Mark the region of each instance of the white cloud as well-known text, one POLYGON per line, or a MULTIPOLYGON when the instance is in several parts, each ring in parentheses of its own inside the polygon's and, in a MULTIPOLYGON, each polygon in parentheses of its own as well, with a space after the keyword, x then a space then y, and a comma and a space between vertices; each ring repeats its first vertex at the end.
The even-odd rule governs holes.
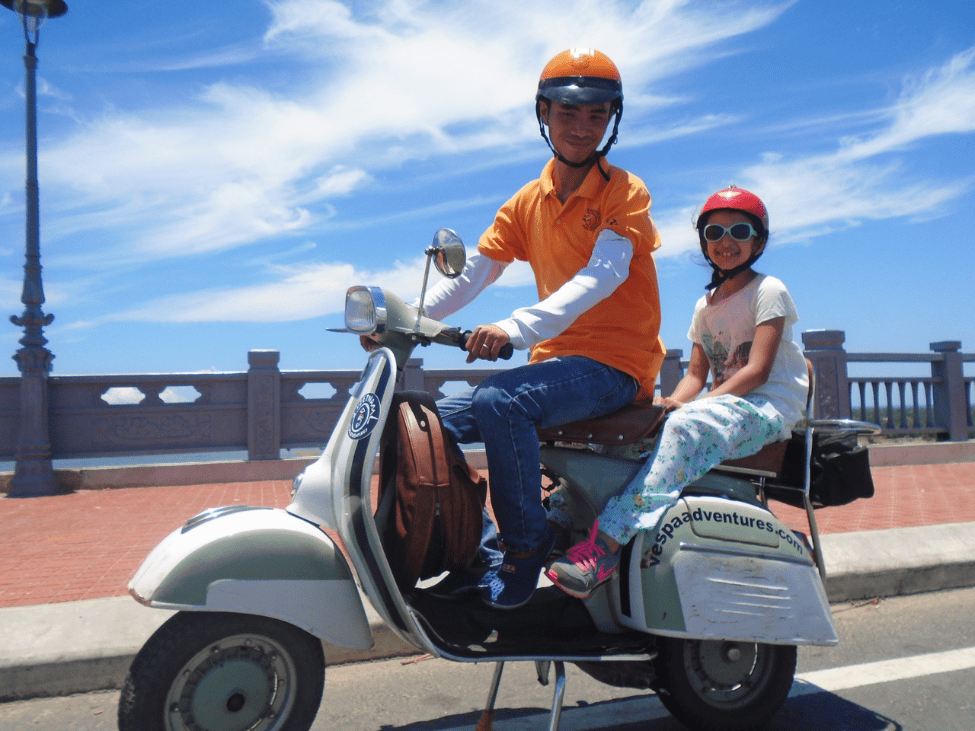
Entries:
MULTIPOLYGON (((688 1, 595 3, 588 0, 478 3, 426 3, 392 0, 353 7, 329 0, 282 0, 267 3, 273 18, 263 38, 271 63, 284 63, 293 82, 286 88, 258 86, 260 82, 227 78, 202 88, 193 98, 125 114, 111 109, 81 125, 73 135, 41 148, 45 190, 56 189, 66 202, 47 230, 56 238, 98 229, 117 232, 126 244, 107 244, 91 262, 97 266, 224 250, 307 228, 329 212, 328 200, 356 189, 381 171, 405 161, 479 150, 499 150, 516 157, 524 146, 537 144, 537 127, 526 119, 525 100, 532 95, 540 65, 562 47, 584 44, 606 48, 627 72, 627 97, 635 113, 658 100, 651 93, 652 82, 677 70, 711 60, 701 49, 772 22, 789 4, 756 6, 731 1, 699 10, 688 1)), ((689 128, 703 129, 723 121, 719 118, 688 123, 689 128)), ((237 45, 230 59, 247 57, 237 45)))
POLYGON ((406 298, 418 295, 423 269, 423 259, 406 262, 395 262, 392 268, 384 271, 358 271, 351 264, 311 263, 296 267, 274 267, 275 281, 245 287, 203 291, 160 299, 131 310, 113 315, 107 319, 119 321, 188 322, 286 322, 318 317, 343 311, 346 290, 353 284, 380 284, 406 298))
POLYGON ((248 287, 203 291, 164 298, 147 303, 135 309, 113 315, 106 319, 180 323, 193 322, 280 322, 317 317, 343 310, 346 287, 357 279, 355 269, 349 264, 320 264, 304 266, 299 269, 279 269, 277 281, 248 287))
MULTIPOLYGON (((858 140, 838 139, 835 151, 798 158, 777 150, 765 153, 760 161, 741 170, 735 179, 722 184, 736 184, 759 194, 769 208, 774 244, 807 239, 860 224, 863 220, 936 215, 938 210, 971 189, 972 180, 951 181, 913 180, 904 173, 904 162, 896 156, 906 147, 940 135, 975 132, 975 47, 952 58, 948 63, 923 75, 920 80, 907 80, 899 98, 889 107, 872 116, 887 123, 858 140)), ((659 256, 676 256, 700 250, 691 223, 697 211, 692 206, 669 212, 658 220, 664 242, 659 256)), ((702 202, 709 191, 702 191, 702 202)))
MULTIPOLYGON (((163 298, 105 318, 112 321, 191 322, 290 322, 344 312, 346 289, 355 284, 382 286, 409 302, 419 296, 425 259, 420 257, 405 262, 396 261, 390 269, 369 271, 358 270, 350 264, 312 263, 296 267, 272 267, 275 281, 253 286, 203 291, 163 298)), ((494 286, 510 288, 535 285, 530 266, 522 262, 514 262, 494 286)), ((429 287, 439 279, 438 273, 431 271, 429 287)))
POLYGON ((936 135, 972 133, 975 129, 975 46, 955 56, 941 68, 931 70, 919 79, 909 79, 899 99, 887 112, 892 124, 879 134, 861 141, 851 141, 843 152, 854 160, 903 149, 920 140, 936 135))
MULTIPOLYGON (((686 0, 627 1, 553 0, 462 3, 391 0, 349 5, 327 0, 278 0, 267 3, 273 18, 263 37, 267 58, 289 82, 272 84, 241 70, 158 107, 122 113, 109 109, 79 125, 72 135, 42 146, 43 187, 57 192, 62 210, 44 223, 47 234, 64 242, 57 260, 103 272, 169 257, 186 257, 228 250, 283 235, 301 235, 330 217, 344 199, 381 182, 386 172, 408 161, 445 159, 444 175, 457 175, 460 165, 500 165, 538 151, 538 130, 526 109, 543 62, 567 45, 589 45, 607 50, 624 71, 628 123, 620 148, 634 148, 737 125, 745 118, 726 113, 665 119, 660 111, 677 109, 689 99, 663 95, 657 84, 691 67, 718 62, 736 50, 727 41, 772 24, 791 4, 693 3, 686 0), (105 244, 88 249, 70 248, 73 235, 94 232, 105 244), (473 161, 457 162, 457 152, 491 151, 473 161), (638 123, 650 113, 659 114, 654 125, 638 123)), ((975 127, 973 48, 909 82, 887 109, 845 115, 866 132, 819 146, 821 151, 803 157, 787 147, 771 151, 738 170, 733 182, 761 193, 769 205, 777 242, 805 239, 871 218, 926 215, 963 193, 968 182, 911 180, 898 153, 938 135, 971 133, 975 127)), ((264 266, 264 283, 243 287, 226 286, 160 298, 133 308, 123 303, 109 319, 170 322, 282 322, 341 312, 346 286, 358 282, 381 283, 397 292, 416 292, 420 279, 418 261, 364 272, 361 264, 318 261, 295 267, 264 266)), ((494 203, 494 190, 482 195, 408 205, 329 224, 343 230, 494 203)), ((665 241, 660 258, 698 250, 690 222, 695 207, 682 201, 661 209, 657 200, 653 213, 665 241)), ((528 268, 516 265, 499 281, 498 286, 530 286, 528 268)), ((802 122, 810 132, 837 116, 824 111, 802 122)), ((11 153, 1 163, 19 181, 23 159, 11 153)), ((19 283, 0 281, 0 299, 19 293, 19 283)), ((248 58, 245 44, 224 59, 248 58)), ((784 130, 781 118, 768 124, 784 130)))
MULTIPOLYGON (((906 84, 904 92, 889 109, 879 111, 874 118, 888 122, 860 141, 837 140, 835 151, 798 158, 778 150, 764 153, 759 161, 741 170, 734 183, 759 193, 770 208, 775 244, 806 239, 856 225, 862 220, 924 215, 964 193, 967 182, 912 182, 901 175, 901 163, 888 155, 928 137, 975 129, 975 102, 959 100, 972 85, 972 51, 957 56, 943 67, 924 75, 920 82, 906 84), (940 121, 930 121, 948 109, 953 111, 940 121)), ((350 265, 314 264, 295 271, 279 269, 273 282, 253 287, 186 295, 158 301, 119 316, 124 319, 143 319, 167 321, 288 321, 341 312, 346 286, 365 281, 379 282, 394 291, 416 293, 422 264, 415 262, 387 272, 356 272, 350 265)), ((202 242, 203 236, 190 230, 194 224, 237 239, 260 225, 300 228, 306 223, 302 217, 288 219, 284 203, 276 210, 268 200, 261 206, 258 196, 238 187, 223 191, 229 203, 248 202, 244 208, 255 211, 252 219, 234 219, 237 206, 228 204, 225 212, 211 200, 203 203, 200 211, 187 217, 185 237, 202 242)), ((699 250, 691 222, 696 212, 694 205, 654 212, 664 244, 657 257, 674 257, 699 250)), ((735 118, 717 115, 670 129, 645 132, 643 139, 629 140, 634 145, 734 123, 735 118)), ((316 183, 323 196, 349 192, 368 177, 364 171, 338 168, 316 183)), ((528 266, 514 266, 497 284, 508 287, 532 286, 533 282, 528 266)), ((435 206, 443 209, 479 203, 470 201, 435 206)))

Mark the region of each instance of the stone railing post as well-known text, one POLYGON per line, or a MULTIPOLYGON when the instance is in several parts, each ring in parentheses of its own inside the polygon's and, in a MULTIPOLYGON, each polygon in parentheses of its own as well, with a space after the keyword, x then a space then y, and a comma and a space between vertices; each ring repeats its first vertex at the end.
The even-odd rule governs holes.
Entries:
POLYGON ((281 376, 278 366, 280 356, 277 350, 250 350, 248 354, 249 369, 247 375, 248 400, 247 405, 248 435, 248 460, 280 460, 281 430, 281 376))
POLYGON ((423 369, 423 360, 419 358, 412 358, 407 361, 400 386, 401 390, 412 391, 426 391, 425 382, 425 375, 423 369))
POLYGON ((968 422, 966 410, 965 387, 963 368, 963 360, 960 341, 942 341, 929 344, 931 350, 942 355, 941 359, 932 362, 932 377, 939 380, 933 386, 933 402, 936 425, 947 428, 949 441, 964 441, 968 439, 968 422))
POLYGON ((813 418, 849 418, 851 414, 846 352, 843 348, 845 333, 839 330, 810 330, 802 333, 802 339, 805 350, 805 356, 812 362, 815 375, 815 401, 813 405, 813 418))
POLYGON ((680 349, 668 349, 659 374, 660 396, 668 396, 673 393, 677 385, 683 377, 683 371, 680 362, 684 352, 680 349))

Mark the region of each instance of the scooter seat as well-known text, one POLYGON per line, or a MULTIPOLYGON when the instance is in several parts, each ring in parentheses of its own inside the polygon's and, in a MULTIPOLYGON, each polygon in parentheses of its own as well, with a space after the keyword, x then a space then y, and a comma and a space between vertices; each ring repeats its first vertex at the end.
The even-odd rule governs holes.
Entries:
POLYGON ((634 402, 613 413, 597 418, 578 421, 563 425, 538 430, 539 440, 545 442, 570 442, 615 445, 631 444, 647 437, 661 424, 666 411, 663 406, 654 405, 651 400, 645 399, 634 402))
POLYGON ((722 465, 755 470, 780 474, 783 470, 789 440, 767 444, 756 453, 743 458, 723 461, 722 465))

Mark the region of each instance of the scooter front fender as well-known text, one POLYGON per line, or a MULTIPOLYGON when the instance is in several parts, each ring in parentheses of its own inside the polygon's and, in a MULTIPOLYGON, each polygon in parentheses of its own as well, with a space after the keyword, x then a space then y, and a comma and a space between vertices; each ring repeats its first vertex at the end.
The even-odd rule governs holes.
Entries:
POLYGON ((267 616, 294 624, 328 643, 358 649, 369 649, 374 642, 355 581, 345 558, 325 532, 283 510, 242 506, 233 506, 205 511, 169 535, 150 553, 128 585, 130 594, 140 602, 151 607, 182 610, 240 612, 267 616))

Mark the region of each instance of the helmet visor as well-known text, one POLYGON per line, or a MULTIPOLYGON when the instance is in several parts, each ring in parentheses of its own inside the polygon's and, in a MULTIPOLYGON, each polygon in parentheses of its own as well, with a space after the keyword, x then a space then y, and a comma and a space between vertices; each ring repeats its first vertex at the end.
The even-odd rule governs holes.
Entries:
POLYGON ((552 78, 541 81, 538 88, 538 96, 566 104, 581 105, 601 104, 623 98, 619 80, 587 76, 569 76, 552 78))

